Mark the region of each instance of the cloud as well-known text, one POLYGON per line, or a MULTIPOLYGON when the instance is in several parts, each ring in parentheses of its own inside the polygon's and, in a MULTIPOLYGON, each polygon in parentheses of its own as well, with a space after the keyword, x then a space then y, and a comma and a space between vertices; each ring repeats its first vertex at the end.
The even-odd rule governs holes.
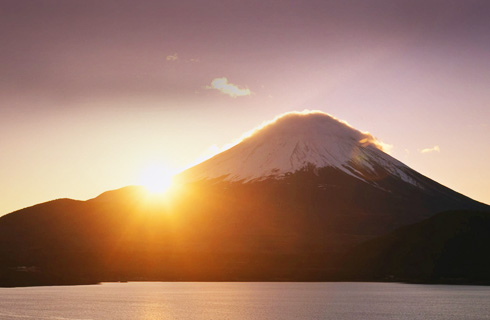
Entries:
POLYGON ((439 152, 440 152, 440 147, 437 145, 431 148, 426 148, 418 151, 421 153, 439 152))
POLYGON ((222 77, 224 78, 216 78, 212 80, 211 85, 212 86, 206 86, 207 89, 215 89, 234 98, 238 97, 239 96, 246 96, 251 95, 252 92, 247 88, 240 88, 236 85, 229 83, 226 77, 222 77))
POLYGON ((172 54, 174 55, 169 55, 166 57, 166 61, 172 62, 178 60, 179 58, 178 59, 178 54, 176 53, 172 54))
MULTIPOLYGON (((362 139, 358 141, 362 144, 360 145, 366 146, 371 145, 384 152, 388 154, 390 154, 392 149, 393 149, 393 145, 385 143, 373 136, 371 133, 367 132, 360 131, 361 135, 362 133, 362 139)), ((348 125, 349 127, 351 126, 346 123, 344 124, 348 125)), ((358 130, 352 127, 350 127, 353 129, 358 130)))

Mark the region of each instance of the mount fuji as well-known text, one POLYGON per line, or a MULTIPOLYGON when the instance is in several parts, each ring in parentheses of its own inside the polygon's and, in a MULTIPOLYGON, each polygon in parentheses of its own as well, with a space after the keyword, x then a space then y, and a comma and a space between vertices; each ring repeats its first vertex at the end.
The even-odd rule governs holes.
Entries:
POLYGON ((259 194, 254 196, 261 199, 261 195, 276 192, 274 199, 264 200, 272 203, 281 199, 283 206, 296 207, 308 203, 308 208, 302 208, 298 214, 314 213, 324 221, 329 221, 327 229, 343 230, 348 234, 367 235, 381 234, 403 225, 423 220, 438 212, 451 209, 477 209, 485 206, 447 188, 415 171, 383 151, 383 144, 370 134, 358 130, 326 113, 305 111, 288 113, 265 124, 235 146, 180 174, 181 181, 228 185, 227 188, 245 189, 249 186, 259 194))
POLYGON ((387 174, 415 186, 423 187, 426 183, 421 176, 400 162, 383 152, 382 144, 375 139, 371 134, 359 131, 342 121, 322 112, 292 112, 284 115, 264 125, 250 136, 234 147, 188 170, 185 174, 195 180, 220 178, 225 181, 238 181, 245 182, 258 181, 270 178, 280 178, 306 168, 333 168, 369 184, 376 185, 375 180, 382 180, 387 174))
MULTIPOLYGON (((398 228, 427 220, 440 212, 451 210, 489 211, 489 207, 456 192, 418 173, 383 151, 383 145, 370 134, 357 130, 346 123, 322 112, 287 113, 262 126, 233 147, 183 172, 176 177, 178 188, 159 201, 147 195, 142 187, 128 187, 106 192, 95 198, 85 201, 61 199, 40 204, 0 217, 0 285, 60 284, 131 280, 312 280, 339 279, 342 256, 365 242, 390 233, 398 228)), ((374 266, 377 260, 370 255, 369 263, 374 266)))

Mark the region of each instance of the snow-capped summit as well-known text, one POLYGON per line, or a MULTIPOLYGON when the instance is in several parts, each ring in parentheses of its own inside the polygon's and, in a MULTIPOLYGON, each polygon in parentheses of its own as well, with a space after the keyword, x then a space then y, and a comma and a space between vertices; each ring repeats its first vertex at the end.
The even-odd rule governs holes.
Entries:
POLYGON ((308 166, 313 166, 317 168, 331 167, 342 171, 361 180, 378 175, 380 169, 411 184, 417 184, 415 175, 411 174, 409 168, 384 152, 381 143, 368 133, 360 131, 326 113, 318 111, 304 111, 287 113, 254 130, 252 134, 233 147, 186 171, 185 176, 193 180, 221 178, 227 181, 236 181, 247 182, 253 180, 262 180, 268 178, 280 178, 289 173, 293 173, 308 166))

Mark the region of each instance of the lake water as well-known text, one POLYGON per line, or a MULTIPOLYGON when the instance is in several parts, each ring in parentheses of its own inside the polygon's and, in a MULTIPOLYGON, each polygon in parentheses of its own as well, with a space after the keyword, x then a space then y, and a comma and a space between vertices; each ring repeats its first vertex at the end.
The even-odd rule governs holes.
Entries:
POLYGON ((225 319, 235 320, 250 319, 331 319, 339 320, 402 319, 444 320, 490 319, 490 287, 435 285, 417 285, 386 283, 181 283, 136 282, 134 283, 108 283, 92 286, 44 287, 18 288, 0 288, 0 319, 113 320, 200 319, 208 320, 225 319))

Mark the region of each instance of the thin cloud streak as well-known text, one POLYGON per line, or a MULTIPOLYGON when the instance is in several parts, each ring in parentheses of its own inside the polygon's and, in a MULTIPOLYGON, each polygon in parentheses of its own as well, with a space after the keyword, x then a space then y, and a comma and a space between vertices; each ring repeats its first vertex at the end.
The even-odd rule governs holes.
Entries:
POLYGON ((167 61, 172 62, 178 60, 179 58, 177 53, 172 54, 174 55, 168 55, 166 58, 167 61))
POLYGON ((423 154, 426 153, 436 152, 440 152, 440 147, 437 145, 431 148, 427 148, 420 150, 418 151, 423 154))

